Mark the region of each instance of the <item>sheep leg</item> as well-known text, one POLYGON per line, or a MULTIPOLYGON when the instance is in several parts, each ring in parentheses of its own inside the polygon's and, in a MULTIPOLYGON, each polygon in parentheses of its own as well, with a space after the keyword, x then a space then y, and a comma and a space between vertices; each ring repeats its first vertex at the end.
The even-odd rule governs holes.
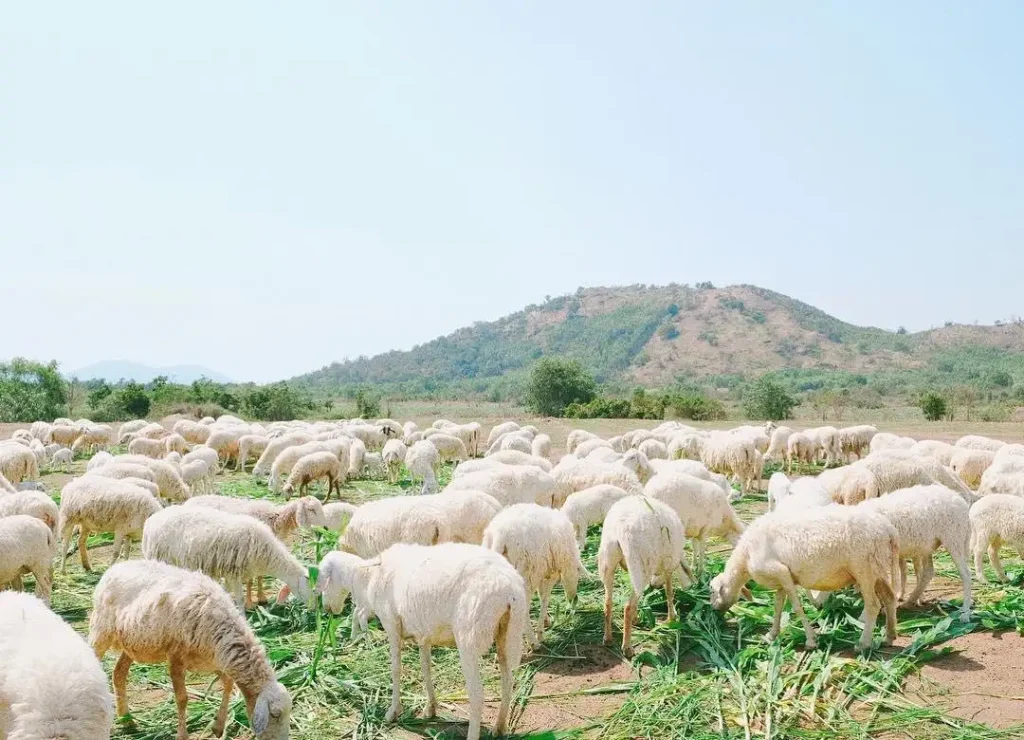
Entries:
POLYGON ((781 619, 783 610, 787 596, 786 591, 780 588, 775 591, 775 604, 772 628, 766 637, 766 641, 770 642, 776 639, 780 632, 781 628, 781 619))
POLYGON ((604 634, 603 641, 605 645, 610 645, 612 641, 612 629, 613 587, 612 582, 605 582, 605 589, 604 616, 604 634))
POLYGON ((244 609, 249 610, 253 608, 254 604, 252 596, 253 585, 253 581, 251 579, 246 581, 245 594, 244 609))
POLYGON ((666 575, 664 588, 666 597, 667 609, 667 622, 670 623, 676 620, 674 597, 674 592, 673 575, 670 570, 666 575))
MULTIPOLYGON (((512 672, 506 652, 506 640, 499 637, 496 647, 501 677, 501 702, 498 713, 493 734, 497 736, 503 736, 507 734, 508 717, 512 694, 512 672)), ((499 636, 501 633, 499 628, 499 636)))
POLYGON ((187 710, 188 698, 185 679, 185 668, 183 663, 177 656, 172 656, 169 663, 171 680, 174 693, 178 717, 178 727, 177 736, 178 740, 189 740, 187 725, 187 710))
POLYGON ((957 566, 963 585, 963 601, 960 618, 960 622, 969 622, 973 604, 972 599, 972 589, 971 576, 966 553, 961 552, 954 555, 954 560, 957 566))
POLYGON ((78 546, 79 544, 79 553, 82 566, 85 571, 91 572, 91 564, 90 566, 87 550, 87 540, 89 532, 84 526, 80 526, 78 546))
POLYGON ((483 706, 483 687, 479 667, 478 657, 467 650, 460 649, 460 661, 465 679, 469 704, 469 726, 467 734, 467 740, 479 740, 483 706))
MULTIPOLYGON (((35 595, 49 607, 52 587, 52 565, 47 565, 45 570, 37 571, 33 570, 32 572, 35 579, 35 595)), ((20 582, 18 590, 21 590, 20 582)))
POLYGON ((631 646, 631 639, 633 624, 638 611, 639 594, 632 590, 630 598, 624 609, 624 614, 623 637, 621 651, 626 658, 632 658, 633 654, 631 646))
POLYGON ((989 556, 991 564, 997 575, 998 580, 1002 582, 1008 582, 1009 580, 1004 572, 999 553, 1000 546, 992 542, 989 546, 989 556))
MULTIPOLYGON (((873 583, 871 586, 860 588, 864 604, 862 615, 864 625, 862 635, 857 644, 857 650, 862 651, 869 650, 872 646, 874 630, 881 604, 873 583)), ((895 595, 890 599, 895 603, 895 595)), ((887 622, 888 620, 888 604, 887 606, 887 622)), ((896 626, 894 620, 892 628, 896 626)))
POLYGON ((124 544, 124 531, 116 531, 113 544, 113 554, 111 564, 112 565, 116 563, 119 557, 119 555, 124 544))
POLYGON ((261 575, 256 578, 257 592, 257 604, 264 604, 268 602, 266 594, 264 590, 264 579, 261 575))
POLYGON ((401 632, 400 625, 394 625, 392 629, 388 631, 390 647, 392 690, 392 702, 384 720, 389 723, 396 722, 401 713, 401 697, 400 693, 401 677, 401 632))
POLYGON ((222 701, 214 721, 212 728, 212 734, 217 738, 222 738, 224 731, 234 683, 230 677, 223 673, 217 673, 221 680, 223 688, 222 701))
POLYGON ((116 712, 118 716, 126 716, 129 712, 127 698, 127 681, 130 668, 134 661, 127 652, 122 652, 113 670, 113 683, 115 692, 116 704, 116 712))
POLYGON ((554 584, 550 581, 541 584, 539 590, 540 602, 540 609, 539 613, 535 640, 533 646, 535 648, 539 646, 543 638, 544 630, 549 623, 548 612, 548 606, 551 594, 554 584))
MULTIPOLYGON (((893 585, 896 589, 896 595, 897 599, 901 599, 906 592, 907 586, 907 562, 905 558, 901 557, 899 559, 899 582, 893 585)), ((915 574, 917 574, 919 579, 920 570, 915 559, 915 574)))
MULTIPOLYGON (((980 538, 973 542, 973 551, 975 571, 980 581, 984 583, 988 580, 984 570, 984 561, 985 547, 980 538)), ((974 535, 971 540, 973 540, 978 535, 974 535)))
POLYGON ((431 674, 431 645, 429 641, 425 641, 419 646, 424 689, 427 697, 427 701, 424 712, 424 717, 430 719, 436 717, 436 700, 434 686, 431 674))
POLYGON ((693 551, 693 559, 694 573, 698 578, 703 574, 706 561, 706 543, 701 535, 691 540, 691 544, 693 551))
POLYGON ((934 568, 933 559, 930 554, 929 556, 915 560, 915 570, 917 581, 916 587, 904 601, 904 606, 911 606, 917 604, 921 596, 934 575, 934 568))

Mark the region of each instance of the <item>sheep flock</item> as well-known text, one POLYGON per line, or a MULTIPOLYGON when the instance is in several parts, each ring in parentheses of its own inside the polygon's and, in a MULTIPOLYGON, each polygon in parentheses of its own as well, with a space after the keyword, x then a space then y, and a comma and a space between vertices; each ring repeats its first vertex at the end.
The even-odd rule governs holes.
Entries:
MULTIPOLYGON (((36 421, 0 440, 0 740, 33 738, 190 737, 389 737, 394 724, 425 736, 480 738, 482 734, 581 737, 687 736, 786 737, 786 727, 836 730, 834 714, 815 703, 849 688, 836 666, 888 667, 899 650, 920 661, 928 644, 991 626, 1002 604, 1024 604, 1019 568, 1024 552, 1024 446, 972 434, 950 441, 909 438, 864 425, 803 428, 793 421, 708 430, 670 421, 604 438, 590 429, 538 429, 539 419, 483 425, 475 421, 366 419, 256 423, 225 415, 163 422, 136 420, 113 426, 68 419, 36 421), (631 677, 602 690, 613 697, 538 728, 523 719, 540 673, 594 664, 598 652, 631 677), (724 677, 715 710, 671 722, 673 701, 651 687, 680 677, 688 651, 705 657, 703 670, 724 677), (735 693, 771 659, 777 682, 806 681, 757 708, 735 693), (635 726, 647 702, 663 702, 666 715, 635 726), (412 653, 419 654, 419 677, 402 679, 412 653), (744 663, 739 656, 752 649, 762 658, 744 663)), ((941 717, 937 725, 970 734, 972 726, 941 717)))

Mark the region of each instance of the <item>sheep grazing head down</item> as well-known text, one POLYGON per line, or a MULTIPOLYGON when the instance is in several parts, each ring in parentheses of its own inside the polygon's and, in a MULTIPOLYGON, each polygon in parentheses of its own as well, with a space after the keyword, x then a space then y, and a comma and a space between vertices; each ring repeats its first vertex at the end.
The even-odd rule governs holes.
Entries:
POLYGON ((251 725, 254 733, 259 740, 287 740, 289 736, 290 717, 292 708, 292 701, 290 695, 283 685, 275 681, 266 685, 256 698, 253 706, 250 710, 251 725))
POLYGON ((710 583, 710 595, 712 607, 719 612, 729 609, 737 600, 740 595, 748 599, 753 597, 745 585, 730 583, 724 572, 712 579, 710 583))
MULTIPOLYGON (((322 595, 324 608, 330 614, 337 615, 342 611, 350 593, 359 589, 359 572, 373 563, 379 563, 379 558, 368 562, 350 553, 335 551, 324 557, 320 564, 316 587, 316 592, 322 595)), ((359 594, 355 593, 354 599, 359 600, 359 594)))

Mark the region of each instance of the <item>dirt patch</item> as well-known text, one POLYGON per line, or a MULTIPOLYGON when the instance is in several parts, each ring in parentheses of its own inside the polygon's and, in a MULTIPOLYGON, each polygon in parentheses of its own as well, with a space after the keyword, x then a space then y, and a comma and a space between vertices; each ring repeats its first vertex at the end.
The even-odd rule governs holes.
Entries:
POLYGON ((976 632, 951 641, 948 645, 958 652, 935 660, 923 667, 919 675, 908 680, 906 694, 953 716, 998 728, 1012 727, 1024 724, 1024 665, 1020 657, 1024 652, 1024 638, 1015 633, 976 632))

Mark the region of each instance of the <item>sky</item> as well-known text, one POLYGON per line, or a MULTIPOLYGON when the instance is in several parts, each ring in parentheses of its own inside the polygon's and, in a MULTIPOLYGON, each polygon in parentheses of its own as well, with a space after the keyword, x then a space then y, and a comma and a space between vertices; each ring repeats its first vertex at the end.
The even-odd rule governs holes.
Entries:
POLYGON ((1024 5, 1015 2, 777 3, 435 2, 13 3, 0 11, 0 266, 7 312, 0 331, 0 355, 58 360, 67 371, 101 360, 128 359, 155 365, 199 363, 239 380, 267 381, 290 377, 348 357, 410 347, 479 320, 491 320, 579 286, 677 282, 752 283, 791 295, 852 323, 919 330, 951 321, 988 323, 1024 313, 1020 287, 1024 258, 1024 5))

